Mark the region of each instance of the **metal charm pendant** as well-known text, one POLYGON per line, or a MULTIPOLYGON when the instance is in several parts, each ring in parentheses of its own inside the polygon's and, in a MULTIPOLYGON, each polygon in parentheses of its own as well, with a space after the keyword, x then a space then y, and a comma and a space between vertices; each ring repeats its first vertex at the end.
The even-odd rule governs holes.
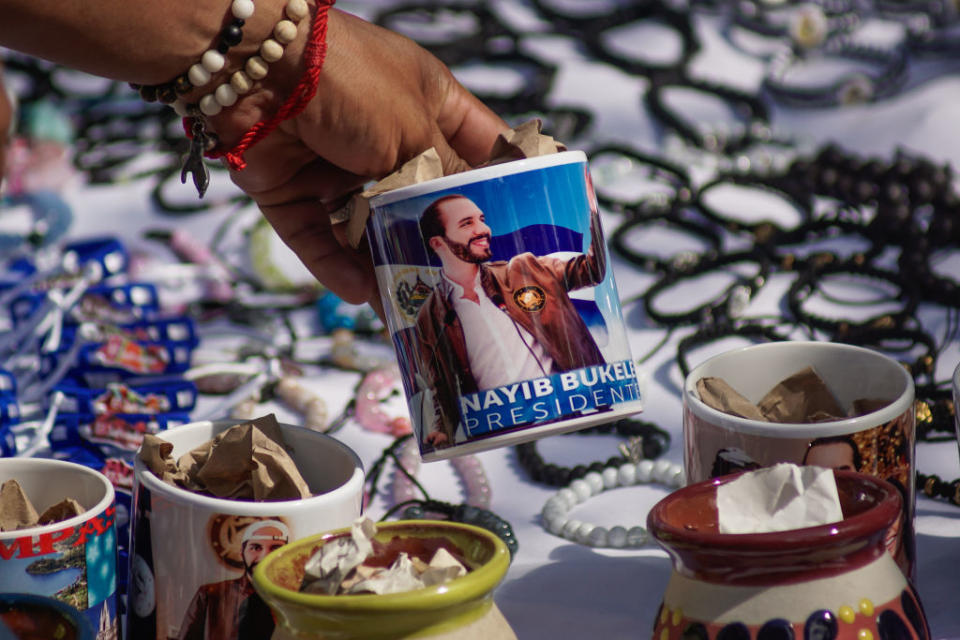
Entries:
POLYGON ((208 137, 202 120, 198 118, 193 121, 191 130, 192 138, 189 152, 184 157, 181 172, 181 182, 185 184, 188 173, 192 174, 193 182, 201 199, 204 195, 209 183, 209 172, 203 160, 203 154, 207 147, 208 137))

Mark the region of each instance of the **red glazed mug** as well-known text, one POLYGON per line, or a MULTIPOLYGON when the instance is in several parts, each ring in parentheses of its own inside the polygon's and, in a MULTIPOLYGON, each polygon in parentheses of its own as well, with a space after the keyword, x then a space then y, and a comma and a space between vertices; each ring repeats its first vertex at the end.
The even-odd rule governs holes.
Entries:
POLYGON ((834 470, 844 518, 841 522, 793 530, 751 534, 723 534, 718 531, 716 488, 737 476, 727 476, 693 484, 674 492, 655 505, 648 517, 648 529, 673 560, 673 570, 655 623, 653 640, 788 640, 808 638, 823 640, 929 640, 929 629, 918 596, 885 548, 885 535, 900 513, 901 497, 894 485, 865 474, 834 470))

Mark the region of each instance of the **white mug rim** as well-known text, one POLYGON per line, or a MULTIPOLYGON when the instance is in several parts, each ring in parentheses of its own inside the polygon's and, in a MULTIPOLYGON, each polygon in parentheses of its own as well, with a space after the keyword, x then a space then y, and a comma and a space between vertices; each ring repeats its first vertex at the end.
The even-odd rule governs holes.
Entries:
MULTIPOLYGON (((94 478, 104 487, 104 496, 94 506, 87 509, 82 513, 67 519, 45 525, 0 532, 0 540, 9 540, 29 536, 35 536, 81 525, 104 512, 115 500, 115 491, 112 483, 105 475, 94 469, 86 466, 71 462, 49 458, 6 458, 0 460, 0 466, 15 466, 19 463, 32 466, 36 465, 49 467, 52 472, 56 470, 67 470, 84 474, 94 478)), ((64 498, 71 497, 65 494, 64 498)))
POLYGON ((412 198, 444 190, 535 170, 570 164, 587 163, 587 157, 583 151, 573 150, 520 159, 470 170, 398 188, 370 198, 370 208, 374 209, 412 198))
POLYGON ((887 355, 868 348, 848 344, 819 341, 780 341, 746 346, 722 352, 707 359, 690 371, 684 382, 683 395, 684 405, 698 417, 719 428, 743 434, 782 439, 813 439, 854 433, 890 422, 909 410, 913 406, 915 391, 914 382, 908 371, 887 355), (903 378, 904 390, 895 400, 880 409, 858 416, 839 420, 811 423, 784 423, 759 421, 732 415, 710 407, 703 402, 696 393, 696 381, 702 377, 702 371, 717 360, 734 356, 744 351, 783 348, 784 345, 808 347, 818 349, 844 350, 878 358, 892 364, 891 371, 896 370, 903 378))
MULTIPOLYGON (((306 498, 272 501, 237 500, 207 496, 166 483, 147 468, 138 455, 135 459, 134 472, 136 481, 143 484, 150 491, 176 503, 202 507, 221 513, 256 516, 281 515, 292 508, 300 509, 342 499, 348 499, 357 492, 355 484, 359 483, 361 492, 364 481, 364 470, 358 455, 347 445, 328 435, 295 425, 279 422, 281 429, 301 429, 316 436, 324 436, 319 440, 328 440, 331 445, 352 461, 354 469, 350 477, 343 483, 329 491, 306 498)), ((156 436, 169 442, 167 435, 185 428, 196 430, 213 426, 243 424, 243 421, 227 420, 210 421, 210 420, 187 423, 161 432, 156 436)))

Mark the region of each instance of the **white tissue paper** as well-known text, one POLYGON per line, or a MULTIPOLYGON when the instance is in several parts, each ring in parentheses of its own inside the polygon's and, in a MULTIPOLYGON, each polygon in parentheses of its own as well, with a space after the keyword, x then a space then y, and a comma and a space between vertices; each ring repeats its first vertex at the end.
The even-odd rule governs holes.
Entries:
POLYGON ((736 479, 717 488, 718 523, 720 532, 734 534, 784 531, 838 522, 843 519, 835 478, 831 469, 812 466, 800 466, 790 463, 781 463, 776 465, 745 473, 736 479))

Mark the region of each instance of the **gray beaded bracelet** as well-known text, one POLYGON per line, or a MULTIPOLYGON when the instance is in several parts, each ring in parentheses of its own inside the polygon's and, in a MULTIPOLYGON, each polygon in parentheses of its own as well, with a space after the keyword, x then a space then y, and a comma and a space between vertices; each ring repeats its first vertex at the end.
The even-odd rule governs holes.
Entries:
POLYGON ((615 526, 610 529, 567 517, 573 507, 606 490, 638 484, 658 483, 672 490, 685 485, 684 471, 680 465, 666 460, 643 460, 637 463, 626 463, 617 468, 607 468, 602 472, 589 472, 581 479, 575 480, 547 500, 541 512, 541 523, 549 533, 577 543, 599 548, 641 548, 650 540, 647 531, 643 526, 634 526, 628 529, 622 526, 615 526))

